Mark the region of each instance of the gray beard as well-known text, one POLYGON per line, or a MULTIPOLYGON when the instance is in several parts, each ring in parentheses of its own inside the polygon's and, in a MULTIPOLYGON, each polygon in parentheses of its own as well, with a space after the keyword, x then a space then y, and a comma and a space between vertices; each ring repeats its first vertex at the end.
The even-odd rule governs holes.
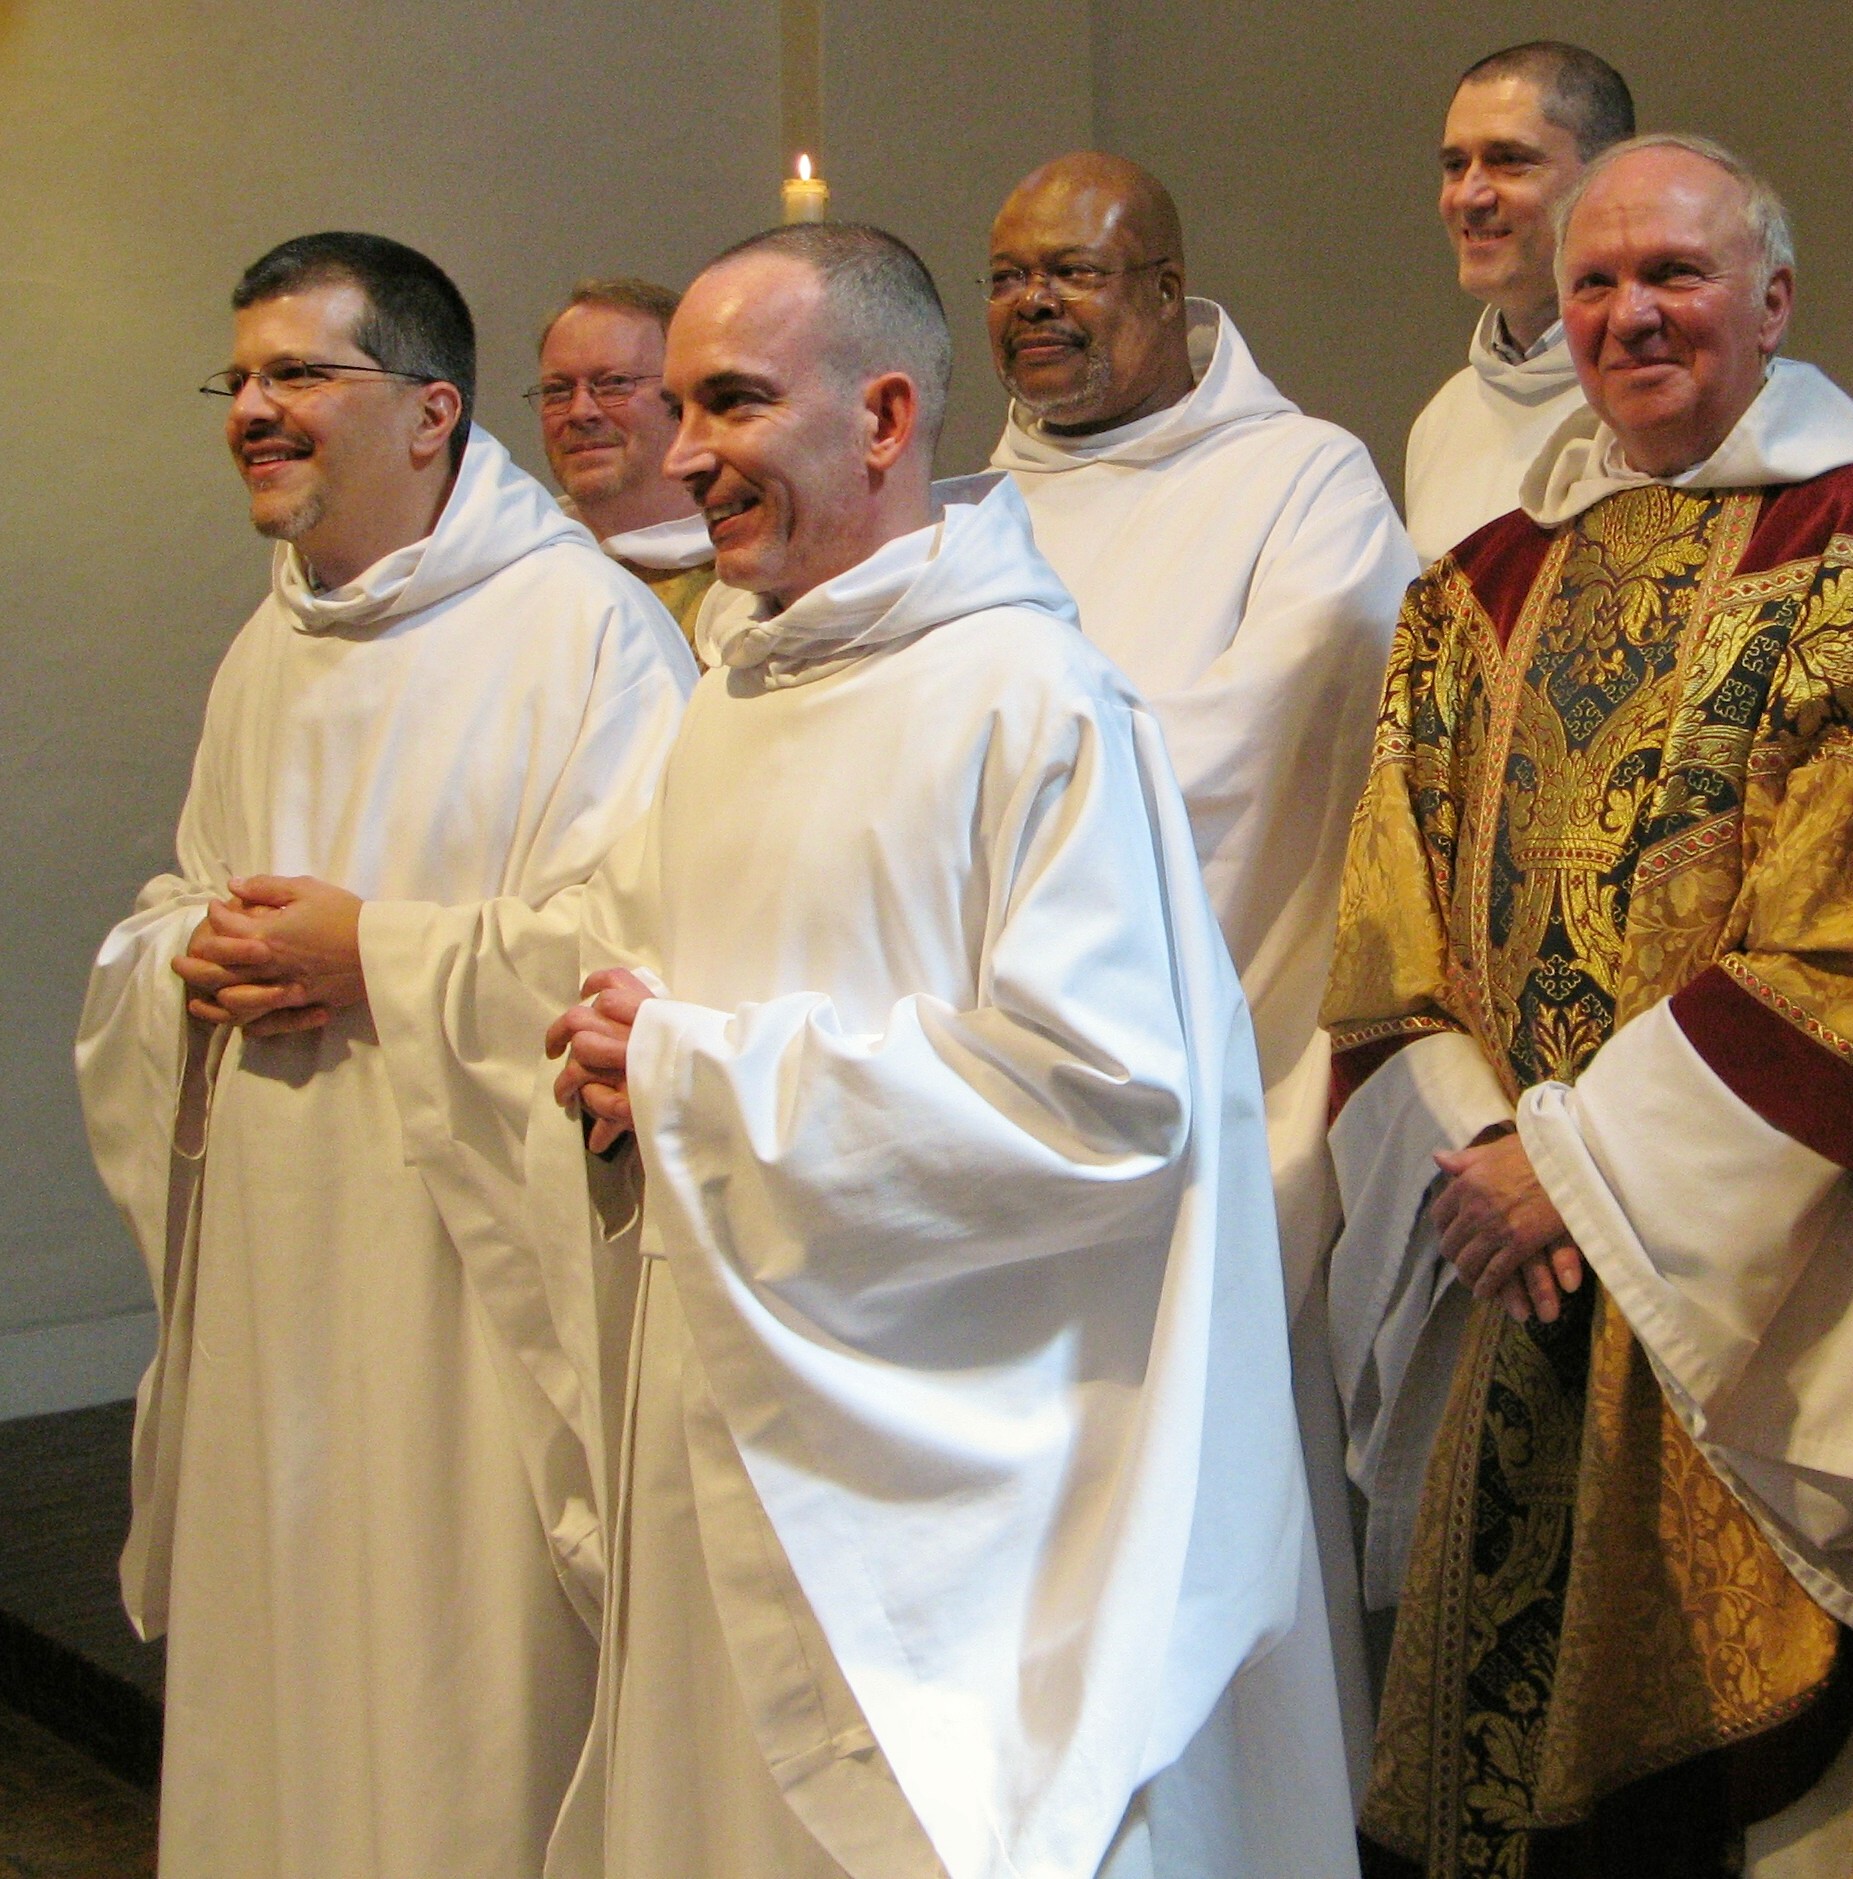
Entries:
POLYGON ((294 543, 316 528, 324 518, 326 510, 326 497, 321 491, 309 493, 289 514, 253 524, 263 537, 294 543))
POLYGON ((1023 389, 1009 370, 1004 371, 1004 383, 1016 402, 1038 419, 1061 421, 1066 414, 1095 404, 1111 385, 1111 364, 1104 353, 1090 346, 1085 353, 1085 367, 1082 382, 1073 391, 1054 397, 1036 397, 1023 389))

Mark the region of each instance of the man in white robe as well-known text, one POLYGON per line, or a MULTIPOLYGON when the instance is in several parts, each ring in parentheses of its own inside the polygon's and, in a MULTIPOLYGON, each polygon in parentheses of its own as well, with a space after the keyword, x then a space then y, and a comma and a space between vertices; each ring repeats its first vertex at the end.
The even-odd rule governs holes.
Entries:
POLYGON ((1468 366, 1447 381, 1415 421, 1407 444, 1404 505, 1410 536, 1425 568, 1459 540, 1518 505, 1520 479, 1558 426, 1582 408, 1583 398, 1557 309, 1552 211, 1592 157, 1635 130, 1632 98, 1620 74, 1590 51, 1561 42, 1539 41, 1508 48, 1476 62, 1458 83, 1443 130, 1439 213, 1454 248, 1460 287, 1485 305, 1471 340, 1468 366))
POLYGON ((229 393, 228 439, 260 531, 276 540, 272 590, 234 642, 214 683, 171 873, 152 881, 97 958, 77 1048, 79 1075, 97 1164, 145 1253, 160 1315, 159 1351, 139 1393, 124 1599, 142 1636, 169 1636, 160 1866, 175 1879, 504 1879, 536 1873, 587 1728, 595 1663, 598 1538, 585 1450, 560 1402, 561 1359, 509 1289, 501 1245, 470 1218, 443 1214, 406 1157, 380 1050, 365 1010, 284 1012, 234 1030, 239 950, 207 912, 232 877, 261 869, 311 870, 364 892, 472 902, 497 893, 538 901, 587 876, 648 797, 695 673, 671 621, 468 416, 475 358, 469 313, 453 284, 425 258, 376 236, 333 235, 288 242, 248 270, 235 295, 234 365, 208 388, 229 393))
MULTIPOLYGON (((602 1673, 606 1758, 579 1790, 603 1809, 603 1871, 631 1879, 955 1879, 1351 1875, 1356 1862, 1331 1673, 1283 1692, 1266 1674, 1283 1635, 1319 1591, 1289 1389, 1286 1331, 1251 1036, 1154 718, 1081 634, 1010 485, 934 516, 927 482, 951 349, 936 294, 917 258, 879 231, 829 225, 776 231, 725 256, 693 284, 671 330, 667 372, 682 424, 670 465, 702 500, 723 576, 699 632, 711 660, 644 824, 565 923, 501 900, 474 912, 356 901, 308 882, 244 884, 284 908, 270 934, 296 1000, 341 987, 358 961, 387 1052, 418 1099, 410 1152, 511 1215, 530 1207, 541 1285, 565 1312, 604 1314, 582 1357, 586 1397, 610 1403, 613 1562, 602 1673), (550 1039, 596 1152, 633 1126, 646 1179, 639 1232, 631 1174, 590 1163, 541 1082, 480 1071, 487 1044, 520 1059, 549 991, 585 965, 595 970, 550 1039), (638 1298, 634 1341, 613 1308, 638 1298)), ((594 1871, 598 1839, 580 1815, 555 1845, 554 1873, 594 1871)))
POLYGON ((566 509, 597 535, 605 552, 649 586, 691 637, 695 615, 713 577, 713 551, 705 526, 681 482, 663 475, 662 461, 675 433, 661 391, 665 333, 680 296, 653 282, 622 276, 582 280, 542 332, 539 382, 525 394, 541 421, 542 440, 566 509))
POLYGON ((1014 403, 993 463, 1010 474, 1028 506, 1038 546, 1076 597, 1083 629, 1151 699, 1185 798, 1208 891, 1255 1019, 1294 1344, 1296 1381, 1354 1776, 1360 1780, 1369 1754, 1370 1707, 1319 1272, 1337 1221, 1325 1145, 1328 1048, 1316 1015, 1329 961, 1346 827, 1363 782, 1387 641, 1415 560, 1370 458, 1354 437, 1302 414, 1261 375, 1225 311, 1185 296, 1182 233, 1167 191, 1125 160, 1085 153, 1061 159, 1026 178, 1003 207, 992 230, 990 330, 996 364, 1014 403))

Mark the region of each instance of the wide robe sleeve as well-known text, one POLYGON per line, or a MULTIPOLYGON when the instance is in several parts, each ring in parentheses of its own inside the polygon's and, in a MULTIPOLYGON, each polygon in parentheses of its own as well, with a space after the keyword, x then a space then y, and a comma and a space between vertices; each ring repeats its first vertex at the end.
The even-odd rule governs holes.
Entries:
POLYGON ((1653 1359, 1668 1397, 1705 1453, 1751 1508, 1804 1586, 1841 1622, 1853 1622, 1853 752, 1853 575, 1842 570, 1818 584, 1786 655, 1808 749, 1787 773, 1736 903, 1736 943, 1688 984, 1618 1028, 1571 1087, 1547 1082, 1524 1092, 1518 1124, 1529 1155, 1572 1232, 1653 1359))
MULTIPOLYGON (((645 1004, 632 1038, 630 1082, 647 1179, 645 1250, 667 1256, 714 1401, 835 1658, 951 1879, 1034 1873, 1091 1879, 1136 1784, 1177 1757, 1237 1667, 1264 1652, 1292 1623, 1306 1522, 1255 1065, 1247 1017, 1210 915, 1156 725, 1115 705, 1026 775, 982 840, 992 879, 975 1000, 966 1009, 923 995, 899 998, 878 1025, 850 1026, 821 989, 723 1011, 667 997, 645 1004)), ((827 1753, 794 1807, 854 1807, 853 1779, 835 1788, 827 1753)))
POLYGON ((242 659, 236 645, 214 684, 176 839, 176 872, 155 877, 140 891, 134 912, 109 933, 93 965, 74 1052, 89 1142, 100 1177, 128 1224, 148 1270, 158 1323, 156 1356, 138 1386, 132 1461, 134 1517, 121 1562, 122 1590, 129 1615, 143 1638, 159 1637, 166 1629, 170 1546, 191 1345, 199 1195, 211 1094, 226 1040, 223 1032, 187 1016, 185 986, 171 968, 231 874, 231 819, 222 763, 240 713, 242 659))
MULTIPOLYGON (((601 1396, 611 1365, 600 1361, 601 1302, 593 1281, 634 1259, 635 1219, 593 1268, 588 1259, 587 1223, 534 1218, 528 1176, 528 1127, 533 1109, 550 1110, 552 1070, 539 1053, 546 1027, 579 995, 579 916, 586 878, 641 841, 655 787, 681 716, 688 662, 656 661, 595 689, 580 737, 555 783, 545 826, 522 870, 523 893, 468 907, 371 900, 362 911, 360 937, 369 1001, 410 1162, 424 1179, 501 1344, 518 1362, 506 1380, 541 1509, 570 1593, 591 1622, 604 1592, 603 1504, 606 1497, 601 1396)), ((622 1165, 601 1177, 609 1187, 629 1171, 622 1165)))

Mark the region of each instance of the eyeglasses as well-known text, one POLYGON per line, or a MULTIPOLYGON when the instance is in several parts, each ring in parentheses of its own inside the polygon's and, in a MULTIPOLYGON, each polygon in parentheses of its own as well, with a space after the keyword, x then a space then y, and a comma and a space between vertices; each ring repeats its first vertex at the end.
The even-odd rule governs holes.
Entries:
POLYGON ((336 375, 352 373, 395 379, 422 385, 441 382, 430 376, 397 371, 386 368, 339 362, 281 359, 254 373, 235 367, 215 373, 197 388, 203 394, 235 399, 249 383, 255 382, 268 399, 287 406, 317 388, 336 381, 336 375))
POLYGON ((1052 297, 1065 304, 1099 291, 1110 280, 1167 265, 1171 257, 1160 257, 1143 263, 1110 269, 1079 262, 1062 262, 1044 267, 996 267, 976 281, 992 304, 1010 303, 1026 295, 1033 280, 1043 282, 1052 297))
POLYGON ((631 375, 608 372, 592 379, 548 380, 527 389, 522 395, 536 410, 548 415, 560 415, 569 411, 582 384, 601 410, 609 414, 626 406, 643 384, 660 381, 662 374, 631 375))

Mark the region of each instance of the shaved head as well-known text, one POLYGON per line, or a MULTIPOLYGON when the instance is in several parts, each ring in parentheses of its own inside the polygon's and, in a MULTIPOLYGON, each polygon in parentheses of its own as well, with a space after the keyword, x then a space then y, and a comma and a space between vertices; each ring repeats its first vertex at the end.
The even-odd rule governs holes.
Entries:
POLYGON ((1028 200, 1088 205, 1104 222, 1124 231, 1150 256, 1168 256, 1183 268, 1184 248, 1180 217, 1169 191, 1156 177, 1131 160, 1104 152, 1082 151, 1061 156, 1033 171, 1015 187, 1000 213, 999 221, 1028 200))
POLYGON ((709 267, 717 268, 747 256, 778 254, 812 269, 822 286, 826 349, 841 374, 858 382, 891 370, 903 371, 913 380, 920 399, 919 425, 929 457, 942 425, 950 386, 952 348, 949 328, 932 275, 911 247, 885 230, 857 222, 783 225, 754 235, 723 252, 709 267))
POLYGON ((1135 421, 1188 397, 1193 387, 1186 316, 1183 237, 1176 206, 1164 185, 1139 165, 1123 157, 1085 150, 1060 157, 1036 169, 1014 188, 996 217, 991 234, 989 330, 996 369, 1022 411, 1057 433, 1090 434, 1135 421))

